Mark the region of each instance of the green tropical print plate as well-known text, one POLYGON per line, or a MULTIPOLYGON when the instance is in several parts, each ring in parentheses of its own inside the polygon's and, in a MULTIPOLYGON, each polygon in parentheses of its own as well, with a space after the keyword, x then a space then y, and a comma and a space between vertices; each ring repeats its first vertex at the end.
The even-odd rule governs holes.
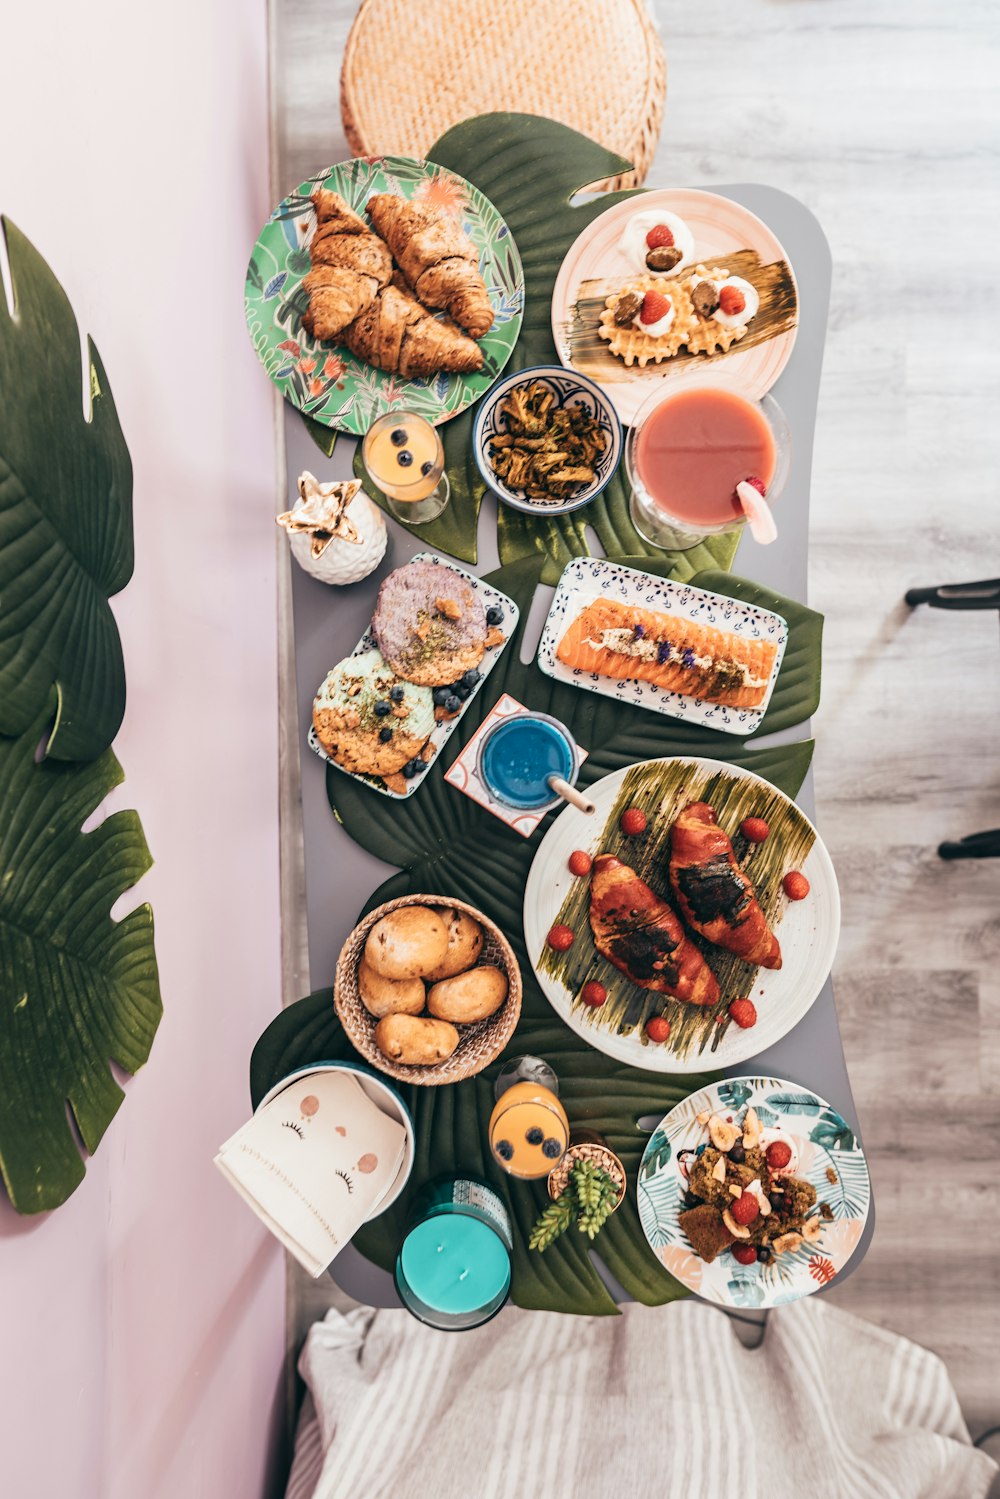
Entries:
POLYGON ((304 182, 279 204, 257 239, 248 267, 245 285, 245 311, 251 340, 264 368, 283 396, 307 417, 326 426, 362 437, 376 418, 396 408, 412 410, 437 425, 459 414, 481 397, 508 363, 520 330, 524 305, 524 280, 520 258, 510 230, 491 203, 473 184, 429 161, 383 156, 353 159, 333 166, 304 182), (361 215, 373 194, 389 193, 438 205, 458 214, 479 255, 479 264, 494 312, 494 325, 480 342, 484 357, 484 368, 475 374, 444 374, 411 380, 375 369, 342 347, 315 339, 301 325, 308 298, 301 283, 311 268, 309 245, 316 221, 310 195, 320 187, 337 192, 361 215))

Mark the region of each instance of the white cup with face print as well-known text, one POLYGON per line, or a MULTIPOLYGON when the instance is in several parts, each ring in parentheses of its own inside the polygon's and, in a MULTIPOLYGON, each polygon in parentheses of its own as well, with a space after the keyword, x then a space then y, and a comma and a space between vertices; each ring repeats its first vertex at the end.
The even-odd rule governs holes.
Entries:
POLYGON ((220 1171, 258 1217, 312 1276, 320 1276, 361 1225, 387 1209, 403 1189, 413 1164, 414 1134, 411 1117, 396 1092, 383 1080, 350 1063, 326 1062, 299 1069, 278 1082, 261 1101, 252 1118, 224 1143, 214 1160, 220 1171))

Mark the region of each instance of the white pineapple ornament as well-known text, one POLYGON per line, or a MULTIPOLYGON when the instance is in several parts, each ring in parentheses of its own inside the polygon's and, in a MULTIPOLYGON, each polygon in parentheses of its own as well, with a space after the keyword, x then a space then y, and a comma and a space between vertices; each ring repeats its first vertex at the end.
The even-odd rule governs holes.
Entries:
POLYGON ((363 493, 360 480, 345 480, 322 484, 306 470, 297 481, 299 497, 292 510, 277 516, 277 523, 288 531, 292 554, 305 571, 322 582, 333 585, 346 585, 367 577, 381 561, 387 547, 387 527, 382 511, 363 493))

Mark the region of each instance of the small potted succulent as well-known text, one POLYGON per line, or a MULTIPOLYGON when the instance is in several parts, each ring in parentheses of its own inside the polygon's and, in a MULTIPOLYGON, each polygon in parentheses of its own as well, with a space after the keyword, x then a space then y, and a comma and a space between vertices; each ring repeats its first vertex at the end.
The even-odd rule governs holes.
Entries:
POLYGON ((575 1222, 578 1230, 593 1240, 624 1198, 626 1187, 626 1175, 622 1162, 605 1144, 594 1138, 571 1143, 563 1158, 548 1176, 548 1190, 552 1201, 541 1213, 530 1234, 528 1247, 543 1252, 575 1222))

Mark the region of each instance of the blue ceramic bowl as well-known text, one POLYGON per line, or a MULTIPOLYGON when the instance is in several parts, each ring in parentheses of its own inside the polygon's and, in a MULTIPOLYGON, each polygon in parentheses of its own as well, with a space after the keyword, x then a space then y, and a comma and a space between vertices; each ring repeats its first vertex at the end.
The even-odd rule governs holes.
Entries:
POLYGON ((491 388, 478 407, 473 432, 473 450, 478 468, 488 487, 507 505, 531 515, 558 515, 578 510, 593 500, 607 485, 618 466, 622 454, 623 438, 621 423, 613 404, 597 384, 585 376, 557 365, 531 367, 506 375, 491 388), (491 438, 507 430, 500 410, 508 394, 516 387, 538 382, 553 390, 559 406, 581 406, 596 417, 605 435, 605 447, 597 462, 594 481, 576 491, 568 501, 560 504, 543 504, 527 499, 522 491, 508 488, 493 470, 489 460, 491 438))

